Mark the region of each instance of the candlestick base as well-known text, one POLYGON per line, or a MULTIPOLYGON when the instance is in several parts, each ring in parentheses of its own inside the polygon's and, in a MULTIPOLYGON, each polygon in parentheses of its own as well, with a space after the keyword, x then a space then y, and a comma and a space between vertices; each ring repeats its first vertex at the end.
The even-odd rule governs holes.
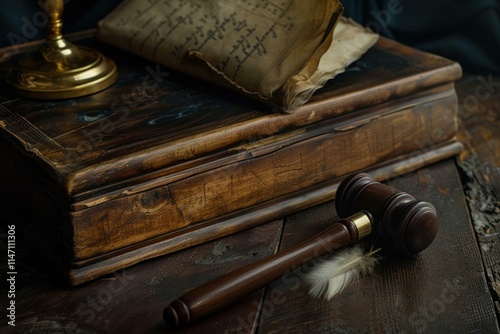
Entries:
POLYGON ((19 60, 8 73, 6 79, 9 85, 21 96, 38 99, 60 99, 77 97, 91 94, 102 90, 110 86, 117 80, 117 70, 114 62, 93 49, 85 47, 78 47, 60 37, 53 39, 49 37, 37 52, 27 54, 19 60))

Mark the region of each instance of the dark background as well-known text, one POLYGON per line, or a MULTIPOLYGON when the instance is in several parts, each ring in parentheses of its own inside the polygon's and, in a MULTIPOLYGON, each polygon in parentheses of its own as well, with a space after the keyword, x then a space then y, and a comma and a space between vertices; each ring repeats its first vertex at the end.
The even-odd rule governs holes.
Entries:
MULTIPOLYGON (((500 0, 342 0, 345 9, 344 14, 369 27, 380 34, 407 44, 460 62, 464 69, 471 72, 500 74, 500 0)), ((45 32, 43 26, 45 15, 38 5, 36 0, 13 0, 0 2, 0 47, 45 37, 45 32)), ((64 33, 95 27, 98 21, 113 9, 122 0, 65 0, 64 33)))

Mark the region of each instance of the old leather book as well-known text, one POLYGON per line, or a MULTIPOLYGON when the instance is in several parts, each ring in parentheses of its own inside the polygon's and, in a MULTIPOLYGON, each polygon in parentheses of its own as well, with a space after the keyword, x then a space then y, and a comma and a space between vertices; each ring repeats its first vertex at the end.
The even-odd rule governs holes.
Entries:
POLYGON ((58 101, 38 101, 19 98, 6 93, 0 94, 0 183, 4 218, 15 226, 19 234, 31 241, 73 286, 137 262, 230 234, 334 198, 336 188, 341 179, 352 172, 368 171, 382 181, 456 154, 462 146, 455 140, 458 107, 453 82, 462 75, 459 64, 381 38, 364 56, 314 95, 309 102, 293 114, 276 113, 266 106, 230 91, 185 76, 116 49, 97 46, 117 62, 120 74, 117 84, 105 91, 83 98, 58 101))

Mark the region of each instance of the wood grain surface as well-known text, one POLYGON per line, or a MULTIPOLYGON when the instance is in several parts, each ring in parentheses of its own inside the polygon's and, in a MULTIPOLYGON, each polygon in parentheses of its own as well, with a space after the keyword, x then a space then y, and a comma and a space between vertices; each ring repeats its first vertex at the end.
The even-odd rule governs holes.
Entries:
MULTIPOLYGON (((75 289, 69 288, 39 265, 36 253, 29 251, 22 239, 18 241, 16 296, 16 308, 17 312, 16 327, 6 327, 6 317, 2 317, 1 324, 2 332, 9 333, 161 333, 166 331, 162 316, 162 310, 169 302, 188 290, 230 271, 274 253, 281 236, 282 221, 275 221, 238 234, 177 253, 165 258, 161 261, 149 261, 138 266, 122 270, 103 278, 99 279, 75 289)), ((262 297, 263 289, 244 299, 241 303, 213 317, 210 325, 203 323, 196 324, 184 332, 224 332, 236 328, 242 315, 255 317, 262 297)), ((5 263, 2 262, 2 272, 6 272, 5 263)))
POLYGON ((467 75, 460 83, 457 88, 459 96, 459 116, 460 120, 459 139, 464 143, 465 149, 458 160, 458 164, 461 170, 465 192, 474 228, 479 244, 488 279, 488 284, 494 298, 497 315, 500 319, 500 178, 500 77, 485 74, 483 75, 467 75))
MULTIPOLYGON (((387 254, 377 267, 374 274, 359 281, 329 302, 314 300, 307 294, 308 290, 302 276, 309 271, 315 260, 284 275, 263 290, 247 297, 233 306, 179 331, 183 333, 311 333, 468 332, 495 333, 498 329, 492 298, 488 289, 479 251, 471 225, 461 184, 454 162, 450 160, 390 181, 390 185, 413 194, 420 199, 429 201, 435 205, 441 220, 437 239, 428 249, 415 258, 395 258, 387 254)), ((282 230, 282 221, 276 221, 212 242, 142 263, 76 288, 68 288, 54 280, 37 259, 35 254, 21 239, 17 242, 19 251, 18 280, 16 299, 17 315, 16 329, 6 325, 6 317, 1 321, 6 333, 32 332, 41 333, 68 332, 107 333, 139 332, 146 333, 163 332, 167 330, 161 319, 162 310, 171 301, 191 289, 234 269, 280 250, 289 248, 331 224, 336 218, 333 201, 288 217, 282 230)))

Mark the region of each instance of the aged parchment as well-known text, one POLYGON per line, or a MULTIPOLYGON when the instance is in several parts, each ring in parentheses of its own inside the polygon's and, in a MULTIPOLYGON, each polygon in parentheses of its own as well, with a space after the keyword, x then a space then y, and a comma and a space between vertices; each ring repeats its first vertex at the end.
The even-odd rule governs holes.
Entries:
POLYGON ((301 1, 294 0, 126 0, 99 23, 98 37, 104 41, 169 67, 213 83, 229 87, 287 112, 293 112, 308 100, 314 91, 323 85, 326 80, 341 72, 376 42, 377 36, 352 22, 341 17, 342 7, 338 1, 330 0, 301 1))

